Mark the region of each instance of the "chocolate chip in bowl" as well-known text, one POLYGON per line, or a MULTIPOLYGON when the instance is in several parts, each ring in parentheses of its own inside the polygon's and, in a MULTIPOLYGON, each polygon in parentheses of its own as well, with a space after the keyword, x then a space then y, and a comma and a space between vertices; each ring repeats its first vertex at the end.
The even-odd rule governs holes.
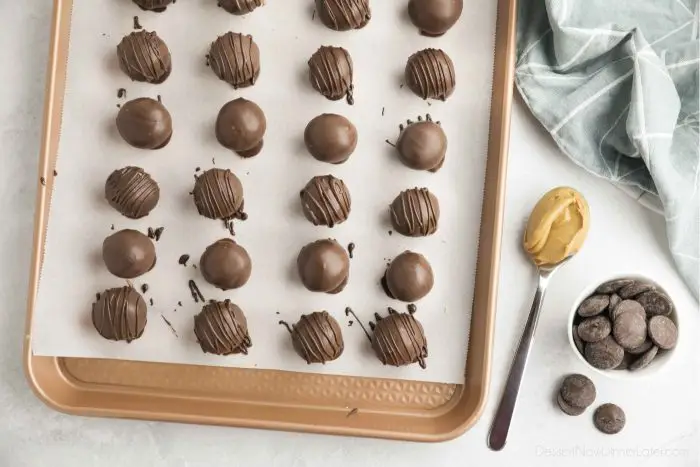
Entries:
POLYGON ((583 291, 572 307, 567 327, 571 347, 581 360, 595 372, 617 379, 632 379, 652 374, 661 369, 668 361, 678 342, 678 315, 671 298, 667 291, 653 280, 637 275, 617 275, 609 280, 596 282, 583 291))

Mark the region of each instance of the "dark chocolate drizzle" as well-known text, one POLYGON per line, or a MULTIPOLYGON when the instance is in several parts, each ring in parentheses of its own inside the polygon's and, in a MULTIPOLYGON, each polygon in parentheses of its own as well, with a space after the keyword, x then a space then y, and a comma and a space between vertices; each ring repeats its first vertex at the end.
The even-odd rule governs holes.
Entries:
MULTIPOLYGON (((371 336, 362 322, 356 314, 350 307, 346 307, 345 310, 345 315, 347 316, 352 315, 360 326, 368 339, 371 343, 371 336)), ((371 325, 373 323, 370 323, 370 327, 371 325)))

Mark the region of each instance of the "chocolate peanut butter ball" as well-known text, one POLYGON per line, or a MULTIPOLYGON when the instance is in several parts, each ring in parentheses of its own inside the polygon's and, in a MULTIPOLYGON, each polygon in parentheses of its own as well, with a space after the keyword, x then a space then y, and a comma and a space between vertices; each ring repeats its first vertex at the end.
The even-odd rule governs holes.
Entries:
POLYGON ((405 78, 407 86, 417 95, 425 99, 429 98, 434 99, 446 100, 453 92, 456 84, 455 72, 453 63, 449 56, 443 51, 439 49, 428 48, 415 53, 409 57, 405 70, 405 78))
POLYGON ((264 112, 256 103, 243 98, 239 98, 229 102, 222 107, 218 115, 215 128, 217 139, 222 146, 234 151, 244 158, 256 156, 262 149, 264 136, 266 131, 266 118, 264 112))
POLYGON ((369 0, 315 0, 316 11, 323 24, 330 29, 338 31, 345 31, 353 29, 359 29, 365 26, 371 18, 371 12, 369 4, 369 0))
POLYGON ((411 315, 407 313, 394 313, 377 321, 372 339, 372 347, 379 360, 384 364, 398 367, 412 364, 417 362, 422 368, 426 368, 425 360, 428 355, 427 342, 422 324, 411 315))
MULTIPOLYGON (((164 41, 154 32, 149 32, 141 30, 132 33, 124 37, 117 47, 117 54, 121 70, 134 81, 146 82, 156 84, 164 82, 172 72, 172 61, 170 52, 164 41)), ((149 2, 154 4, 157 2, 149 2)))
POLYGON ((174 0, 133 0, 135 4, 139 6, 142 10, 149 11, 158 12, 162 12, 166 10, 167 6, 174 2, 174 0))
POLYGON ((102 337, 109 340, 130 342, 142 336, 147 322, 147 306, 142 296, 133 287, 126 287, 108 289, 101 293, 92 307, 92 321, 95 328, 102 337))
POLYGON ((220 289, 225 290, 235 289, 241 287, 246 284, 251 275, 252 267, 251 259, 246 250, 231 239, 226 238, 217 241, 207 247, 200 259, 200 269, 206 281, 220 289))
POLYGON ((408 9, 409 16, 412 22, 420 31, 423 35, 432 37, 441 36, 451 28, 458 20, 461 15, 463 8, 463 0, 409 0, 408 9))
POLYGON ((244 15, 253 12, 257 8, 264 5, 265 1, 263 0, 218 0, 218 5, 226 11, 235 15, 244 15))
POLYGON ((213 168, 202 173, 196 180, 193 192, 195 206, 200 214, 211 219, 221 219, 225 220, 234 218, 239 213, 243 207, 244 198, 242 185, 237 176, 227 169, 213 168))
POLYGON ((236 89, 254 85, 260 73, 260 57, 259 48, 251 36, 232 32, 228 32, 219 37, 212 43, 209 54, 209 65, 218 78, 228 83, 236 89))
POLYGON ((309 71, 309 79, 313 88, 329 100, 339 100, 345 97, 351 106, 354 102, 352 94, 353 90, 353 63, 348 51, 341 47, 323 46, 316 51, 308 61, 309 71))
POLYGON ((241 354, 247 354, 252 342, 248 332, 247 320, 242 310, 229 300, 214 302, 209 302, 202 308, 201 312, 194 317, 194 333, 203 352, 219 355, 241 354))
POLYGON ((434 278, 431 266, 423 255, 410 251, 405 251, 396 257, 391 263, 384 276, 387 290, 391 298, 407 302, 413 302, 419 300, 428 294, 434 285, 434 278))
POLYGON ((105 197, 110 205, 126 217, 133 219, 138 219, 147 216, 158 204, 160 192, 158 184, 141 168, 130 166, 116 170, 110 174, 105 183, 105 197))
POLYGON ((356 128, 348 119, 343 116, 335 114, 321 114, 310 121, 306 127, 304 134, 304 139, 306 147, 310 154, 316 159, 322 162, 327 162, 333 164, 339 164, 344 162, 348 159, 355 149, 357 144, 358 136, 356 128))
POLYGON ((293 346, 298 355, 302 357, 308 364, 315 363, 324 363, 335 360, 342 355, 344 348, 344 343, 340 326, 336 320, 326 311, 322 311, 300 316, 300 320, 290 328, 293 346))
POLYGON ((414 121, 408 120, 406 126, 401 126, 401 131, 396 146, 400 159, 405 166, 416 170, 424 170, 435 172, 441 168, 444 162, 447 146, 447 138, 445 133, 439 123, 433 122, 429 114, 425 120, 414 121))
POLYGON ((311 243, 302 248, 297 259, 297 265, 300 278, 304 286, 310 291, 334 294, 341 292, 347 284, 349 273, 349 258, 345 249, 333 239, 323 239, 311 243))
POLYGON ((437 198, 426 188, 413 188, 401 192, 394 200, 390 206, 390 215, 393 228, 402 235, 413 237, 419 237, 431 235, 437 231, 438 223, 440 215, 440 210, 437 198))
POLYGON ((307 219, 316 226, 321 225, 332 227, 345 221, 349 216, 351 208, 351 198, 347 187, 343 181, 330 175, 313 177, 301 191, 300 194, 303 212, 307 219))
POLYGON ((103 242, 102 254, 103 260, 109 272, 118 277, 126 279, 132 279, 140 276, 149 271, 155 266, 156 260, 156 256, 155 247, 152 241, 145 235, 138 231, 130 229, 126 229, 117 232, 107 237, 103 242))
POLYGON ((121 137, 129 144, 140 149, 159 149, 167 145, 171 138, 173 130, 171 115, 162 103, 150 98, 138 98, 128 102, 121 106, 116 119, 116 124, 121 137))

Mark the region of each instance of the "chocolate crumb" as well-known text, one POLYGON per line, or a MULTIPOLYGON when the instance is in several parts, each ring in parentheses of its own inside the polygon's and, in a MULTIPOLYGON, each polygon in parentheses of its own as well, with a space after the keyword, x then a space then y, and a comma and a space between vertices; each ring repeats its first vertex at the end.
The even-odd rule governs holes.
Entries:
POLYGON ((117 109, 118 108, 121 108, 121 104, 116 104, 117 109))
POLYGON ((154 237, 156 241, 159 241, 163 232, 165 228, 163 227, 158 227, 154 232, 154 237))
POLYGON ((216 165, 215 158, 212 158, 212 164, 215 165, 216 165))
POLYGON ((54 177, 56 177, 58 174, 57 170, 54 169, 53 172, 54 177))
POLYGON ((100 293, 96 293, 96 300, 99 301, 101 297, 101 294, 100 293))
POLYGON ((119 99, 126 98, 127 94, 127 92, 125 88, 119 88, 117 94, 117 96, 119 99))
POLYGON ((200 167, 196 167, 195 170, 195 172, 198 172, 202 169, 200 167))
POLYGON ((314 9, 312 13, 312 21, 314 21, 316 14, 316 9, 314 9))
POLYGON ((46 186, 46 180, 43 176, 41 177, 40 178, 40 182, 42 186, 46 186))
POLYGON ((357 408, 353 408, 351 411, 350 410, 346 416, 346 418, 350 417, 357 414, 359 411, 359 409, 357 408))
POLYGON ((197 269, 197 265, 193 263, 192 266, 194 269, 197 269))
POLYGON ((182 254, 178 260, 178 264, 185 266, 187 266, 187 262, 189 261, 190 255, 186 254, 182 254))
POLYGON ((141 285, 141 290, 143 294, 147 293, 148 289, 149 291, 149 285, 145 283, 141 285))
POLYGON ((278 311, 276 311, 276 315, 280 315, 280 312, 278 311))
POLYGON ((193 279, 188 281, 188 286, 195 303, 199 303, 199 301, 204 302, 206 301, 200 290, 193 279))
POLYGON ((401 90, 404 86, 404 83, 401 83, 399 87, 401 90))
POLYGON ((224 226, 228 231, 231 236, 235 236, 235 230, 233 220, 229 219, 225 219, 223 220, 224 226))
POLYGON ((152 307, 154 305, 154 301, 153 298, 151 298, 150 297, 149 302, 152 307))
POLYGON ((178 303, 178 306, 182 307, 183 305, 181 301, 176 302, 178 303))
POLYGON ((349 258, 352 259, 353 259, 354 255, 355 245, 352 241, 348 246, 348 250, 349 258))
POLYGON ((386 139, 385 142, 389 145, 395 148, 396 146, 395 144, 389 141, 389 139, 386 139))
POLYGON ((138 16, 134 16, 133 19, 133 29, 138 30, 143 29, 143 26, 140 24, 138 16))
POLYGON ((170 329, 173 334, 174 334, 176 338, 180 338, 179 337, 176 331, 169 320, 162 314, 161 313, 161 317, 165 323, 170 329))
POLYGON ((388 233, 390 236, 393 235, 393 231, 391 230, 389 230, 388 233))
POLYGON ((430 101, 426 101, 428 106, 432 106, 432 103, 430 101))
POLYGON ((160 103, 162 103, 162 98, 160 94, 158 94, 157 97, 157 101, 160 103))
POLYGON ((417 308, 415 304, 408 304, 407 306, 407 310, 409 313, 410 314, 414 314, 417 310, 417 308))
POLYGON ((208 54, 205 55, 206 62, 206 66, 209 67, 210 65, 210 55, 208 54))
POLYGON ((154 229, 152 227, 148 227, 147 231, 147 235, 149 239, 154 239, 155 237, 154 229))
POLYGON ((352 326, 354 322, 353 320, 349 320, 348 323, 348 327, 351 327, 352 326))
POLYGON ((244 221, 248 219, 248 215, 246 212, 240 211, 234 215, 234 218, 239 220, 244 221))
POLYGON ((382 111, 381 115, 384 116, 385 114, 385 107, 382 107, 382 111))
POLYGON ((115 229, 115 228, 114 224, 111 224, 110 229, 110 230, 114 231, 115 229))

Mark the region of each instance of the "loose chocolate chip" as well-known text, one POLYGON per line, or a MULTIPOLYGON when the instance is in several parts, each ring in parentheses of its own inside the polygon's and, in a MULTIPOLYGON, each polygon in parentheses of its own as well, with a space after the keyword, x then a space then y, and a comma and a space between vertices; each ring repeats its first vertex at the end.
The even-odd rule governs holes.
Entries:
POLYGON ((602 284, 596 289, 596 293, 603 294, 610 294, 616 292, 622 288, 634 282, 632 279, 615 279, 602 284))
POLYGON ((659 348, 657 346, 653 346, 629 365, 629 371, 636 371, 644 368, 650 364, 656 356, 658 352, 659 348))
POLYGON ((664 350, 672 349, 676 345, 677 339, 677 328, 673 321, 667 317, 658 315, 651 318, 648 325, 649 336, 655 345, 664 350))
POLYGON ((584 356, 589 363, 596 368, 604 370, 615 368, 621 364, 624 357, 624 350, 610 335, 602 340, 594 343, 587 343, 585 347, 584 356))
POLYGON ((579 408, 568 405, 563 399, 560 393, 557 396, 557 402, 561 410, 566 414, 572 416, 577 416, 582 414, 586 410, 583 408, 579 408))
POLYGON ((574 343, 578 351, 583 355, 584 351, 584 342, 580 337, 578 333, 578 325, 573 325, 572 328, 572 335, 574 343))
POLYGON ((595 427, 600 431, 606 434, 615 434, 620 432, 624 428, 626 421, 626 417, 624 411, 619 406, 610 403, 606 403, 597 408, 593 418, 595 427))
POLYGON ((594 401, 596 397, 596 389, 594 383, 586 376, 579 374, 573 374, 567 376, 563 381, 560 390, 560 395, 563 401, 569 406, 577 408, 584 409, 591 405, 594 401))
POLYGON ((643 344, 637 347, 630 349, 626 349, 626 352, 632 355, 639 355, 646 352, 647 351, 654 345, 652 341, 651 340, 647 338, 643 344))
POLYGON ((581 339, 586 342, 597 342, 603 339, 609 335, 611 331, 611 324, 609 319, 605 316, 596 316, 594 317, 583 320, 578 326, 578 334, 581 339))
POLYGON ((611 318, 613 322, 617 320, 617 318, 623 314, 628 312, 632 312, 637 314, 643 318, 647 316, 641 305, 637 302, 633 300, 624 300, 619 303, 611 313, 611 318))
POLYGON ((624 299, 633 298, 647 291, 654 289, 653 285, 649 283, 640 281, 634 281, 634 282, 622 288, 618 293, 620 297, 624 299))
POLYGON ((648 291, 639 295, 636 299, 646 312, 648 316, 652 316, 661 315, 666 316, 670 315, 673 309, 673 306, 669 297, 664 294, 657 291, 648 291))
POLYGON ((606 295, 593 295, 582 302, 578 309, 578 313, 580 316, 585 318, 590 317, 597 315, 603 311, 609 304, 609 297, 606 295))
POLYGON ((616 341, 625 349, 632 349, 640 346, 645 342, 647 335, 647 326, 645 318, 638 313, 630 312, 619 314, 613 324, 613 335, 616 341))

